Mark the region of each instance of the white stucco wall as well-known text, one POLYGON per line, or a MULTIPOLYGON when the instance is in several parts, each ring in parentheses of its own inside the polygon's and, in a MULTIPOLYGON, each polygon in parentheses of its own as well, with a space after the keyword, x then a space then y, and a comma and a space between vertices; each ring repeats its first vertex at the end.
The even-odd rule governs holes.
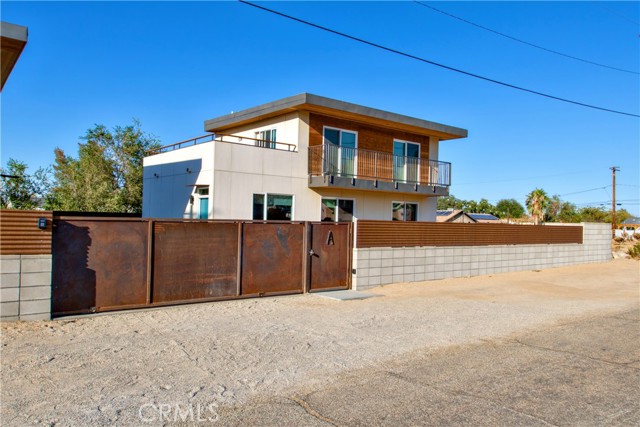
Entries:
POLYGON ((418 221, 435 221, 436 197, 431 197, 417 196, 413 194, 394 193, 390 193, 367 191, 347 190, 335 188, 323 188, 315 190, 320 194, 320 203, 322 197, 335 197, 355 200, 355 217, 358 219, 381 220, 392 220, 392 206, 393 202, 405 202, 418 203, 418 221))
POLYGON ((308 187, 306 164, 306 156, 299 152, 292 152, 260 148, 249 146, 216 142, 215 146, 213 212, 213 219, 252 219, 253 211, 253 194, 267 193, 293 195, 293 220, 318 220, 320 215, 320 197, 308 187))
MULTIPOLYGON (((191 216, 190 196, 194 193, 195 186, 208 186, 210 195, 213 191, 213 157, 214 141, 146 157, 143 161, 143 217, 166 218, 186 218, 191 216)), ((197 218, 199 205, 195 196, 193 215, 197 218)), ((211 201, 208 206, 211 210, 211 201)))

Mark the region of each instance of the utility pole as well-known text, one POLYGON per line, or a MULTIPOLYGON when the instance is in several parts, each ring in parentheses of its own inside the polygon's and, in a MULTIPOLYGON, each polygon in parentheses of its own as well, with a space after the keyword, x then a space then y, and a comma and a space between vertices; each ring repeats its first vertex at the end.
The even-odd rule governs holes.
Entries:
POLYGON ((620 171, 620 167, 612 166, 610 168, 612 172, 612 225, 611 223, 612 231, 612 237, 615 237, 616 221, 616 171, 620 171))

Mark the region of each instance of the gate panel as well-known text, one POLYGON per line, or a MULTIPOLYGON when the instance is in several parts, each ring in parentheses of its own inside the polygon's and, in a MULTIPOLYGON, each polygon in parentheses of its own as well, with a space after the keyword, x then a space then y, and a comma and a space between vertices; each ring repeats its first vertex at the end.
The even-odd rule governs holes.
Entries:
POLYGON ((153 278, 152 303, 161 303, 237 296, 238 248, 238 224, 230 223, 184 222, 156 222, 154 228, 153 257, 153 278))
POLYGON ((147 272, 147 223, 142 221, 118 221, 74 220, 56 219, 53 231, 52 314, 56 316, 138 306, 146 304, 147 290, 146 282, 147 272))
POLYGON ((310 275, 309 292, 334 289, 349 289, 351 280, 351 260, 352 252, 351 237, 352 223, 310 223, 311 231, 310 275))
POLYGON ((276 293, 302 293, 304 289, 304 238, 305 228, 303 223, 245 223, 243 227, 242 284, 242 295, 266 295, 276 293))

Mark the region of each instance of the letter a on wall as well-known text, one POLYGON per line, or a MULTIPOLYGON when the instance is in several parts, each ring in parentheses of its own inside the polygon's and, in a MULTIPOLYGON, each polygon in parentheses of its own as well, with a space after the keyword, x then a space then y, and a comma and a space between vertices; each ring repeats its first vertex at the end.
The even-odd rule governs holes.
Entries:
POLYGON ((335 245, 334 239, 333 232, 330 230, 328 234, 327 241, 326 245, 335 245))

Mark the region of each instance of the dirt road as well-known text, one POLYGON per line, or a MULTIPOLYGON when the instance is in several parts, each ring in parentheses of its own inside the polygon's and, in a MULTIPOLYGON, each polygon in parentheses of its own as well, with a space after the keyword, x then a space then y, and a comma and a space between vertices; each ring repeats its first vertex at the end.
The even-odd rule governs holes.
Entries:
MULTIPOLYGON (((282 425, 299 421, 306 425, 327 425, 333 418, 320 419, 304 409, 304 399, 290 419, 269 418, 243 412, 247 405, 268 398, 303 396, 302 391, 323 390, 344 380, 345 375, 443 351, 492 342, 579 320, 638 311, 640 263, 629 260, 618 260, 607 263, 410 284, 392 285, 372 290, 378 297, 353 301, 335 301, 312 295, 211 303, 44 322, 2 324, 2 424, 8 426, 41 425, 150 425, 177 424, 200 425, 253 424, 282 425)), ((358 419, 344 421, 345 425, 358 425, 358 419)), ((629 334, 615 329, 607 334, 629 334)))

